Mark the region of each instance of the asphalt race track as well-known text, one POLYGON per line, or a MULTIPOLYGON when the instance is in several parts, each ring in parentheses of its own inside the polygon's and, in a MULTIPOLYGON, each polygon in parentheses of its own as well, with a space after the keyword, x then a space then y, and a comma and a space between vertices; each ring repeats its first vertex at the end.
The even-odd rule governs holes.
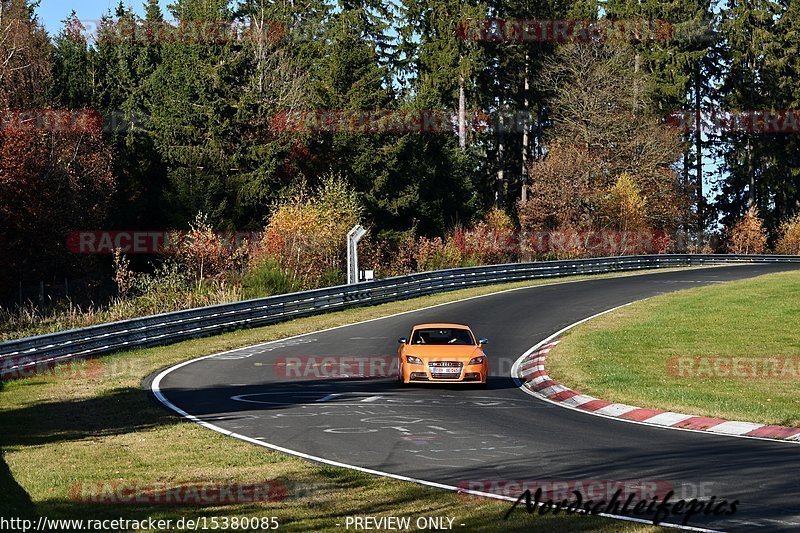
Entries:
POLYGON ((530 347, 561 328, 599 312, 646 297, 705 284, 733 280, 793 268, 789 265, 742 265, 647 274, 557 284, 504 292, 213 356, 185 364, 161 376, 158 384, 163 397, 181 410, 228 431, 275 446, 327 460, 453 486, 468 486, 473 480, 653 480, 679 488, 679 494, 691 499, 693 491, 722 500, 739 500, 738 512, 731 516, 694 516, 689 525, 727 531, 800 529, 800 445, 663 429, 611 420, 558 407, 529 396, 518 389, 509 374, 513 362, 530 347), (281 364, 289 356, 394 356, 398 338, 407 335, 412 324, 421 322, 456 322, 469 324, 477 335, 490 338, 491 379, 487 388, 429 385, 400 388, 394 378, 326 379, 311 375, 298 377, 281 364))

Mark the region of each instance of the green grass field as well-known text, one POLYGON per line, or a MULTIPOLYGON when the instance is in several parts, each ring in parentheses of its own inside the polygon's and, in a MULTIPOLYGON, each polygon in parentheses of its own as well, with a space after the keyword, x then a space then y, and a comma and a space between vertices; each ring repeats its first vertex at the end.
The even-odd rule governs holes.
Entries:
POLYGON ((610 401, 729 419, 793 426, 800 426, 800 326, 800 272, 785 272, 739 281, 696 288, 651 298, 594 319, 568 332, 548 357, 547 370, 553 378, 574 389, 610 401))
POLYGON ((157 370, 188 359, 225 350, 505 289, 546 283, 541 281, 500 286, 476 288, 400 302, 339 312, 157 348, 128 352, 106 357, 86 367, 72 380, 69 369, 54 375, 7 382, 0 392, 0 493, 0 517, 33 516, 72 518, 146 518, 251 517, 276 516, 285 531, 342 531, 337 525, 346 515, 401 516, 451 516, 468 531, 661 531, 657 527, 584 516, 539 516, 517 511, 508 522, 502 519, 511 504, 492 500, 466 500, 451 492, 317 464, 235 440, 183 420, 154 403, 142 385, 142 379, 157 370), (280 479, 289 489, 287 499, 273 503, 247 503, 219 506, 180 506, 83 503, 74 501, 69 491, 78 484, 107 482, 149 485, 166 482, 191 484, 267 482, 280 479))

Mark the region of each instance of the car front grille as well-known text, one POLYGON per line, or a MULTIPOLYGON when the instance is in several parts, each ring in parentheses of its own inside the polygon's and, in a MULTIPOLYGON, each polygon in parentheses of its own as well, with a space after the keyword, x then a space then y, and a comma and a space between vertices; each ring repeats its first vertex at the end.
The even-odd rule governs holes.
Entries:
POLYGON ((432 379, 451 380, 458 380, 461 375, 461 371, 464 363, 456 361, 437 361, 433 362, 429 362, 428 365, 432 379), (452 369, 458 369, 458 372, 449 372, 445 373, 440 370, 445 368, 452 369))
POLYGON ((460 377, 460 373, 444 374, 439 374, 432 372, 431 371, 431 375, 433 379, 450 380, 458 380, 460 377))

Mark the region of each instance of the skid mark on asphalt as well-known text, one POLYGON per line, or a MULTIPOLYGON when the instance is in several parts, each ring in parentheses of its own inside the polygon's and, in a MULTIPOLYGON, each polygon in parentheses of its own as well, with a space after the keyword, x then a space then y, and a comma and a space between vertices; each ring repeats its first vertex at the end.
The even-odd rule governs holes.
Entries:
POLYGON ((267 345, 258 345, 240 348, 235 349, 220 353, 207 358, 207 360, 215 360, 220 361, 245 359, 256 355, 260 355, 278 349, 284 349, 289 347, 317 342, 317 337, 301 337, 303 338, 289 339, 282 341, 274 341, 267 345))
POLYGON ((321 398, 320 398, 314 401, 317 402, 326 402, 330 400, 341 396, 343 394, 341 393, 333 393, 321 398))
POLYGON ((530 409, 531 405, 527 398, 500 398, 488 396, 469 396, 449 395, 427 396, 411 396, 404 394, 359 392, 311 391, 285 390, 236 395, 229 397, 232 401, 257 404, 280 406, 295 406, 299 408, 314 407, 326 408, 342 406, 346 407, 361 406, 366 402, 371 407, 403 407, 426 408, 430 406, 463 406, 471 408, 497 408, 512 409, 523 408, 530 409))
MULTIPOLYGON (((531 408, 526 398, 501 398, 485 396, 443 395, 419 395, 404 393, 333 392, 329 390, 300 391, 294 389, 231 396, 232 401, 261 405, 268 410, 291 406, 291 412, 261 413, 261 418, 284 419, 303 417, 324 423, 303 425, 305 430, 326 434, 330 438, 385 433, 395 434, 404 445, 399 450, 412 456, 421 465, 436 468, 463 468, 465 463, 481 464, 487 461, 501 461, 525 456, 526 443, 498 433, 477 433, 452 424, 451 420, 440 417, 440 406, 462 406, 467 409, 502 409, 531 408)), ((374 453, 379 460, 385 460, 385 451, 362 450, 358 454, 374 453)))
MULTIPOLYGON (((408 448, 401 450, 411 455, 417 461, 424 460, 423 465, 429 464, 434 467, 440 467, 463 468, 463 462, 483 463, 487 461, 499 461, 526 456, 525 450, 528 444, 520 441, 515 441, 509 437, 493 435, 491 437, 501 437, 494 440, 481 440, 479 445, 465 446, 446 446, 446 443, 438 439, 432 439, 428 441, 416 441, 417 448, 408 448), (458 457, 458 461, 454 464, 448 463, 453 461, 454 457, 458 457)), ((488 437, 485 435, 470 435, 482 439, 488 437)))

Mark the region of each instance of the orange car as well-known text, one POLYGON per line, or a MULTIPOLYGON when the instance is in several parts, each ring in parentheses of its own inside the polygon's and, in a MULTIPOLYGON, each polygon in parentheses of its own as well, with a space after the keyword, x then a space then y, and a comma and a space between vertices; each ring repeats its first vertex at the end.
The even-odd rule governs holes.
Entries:
POLYGON ((399 339, 400 346, 398 350, 399 368, 399 381, 404 384, 415 382, 460 383, 475 383, 485 385, 488 375, 488 359, 482 348, 488 343, 487 339, 476 340, 470 328, 464 325, 443 323, 414 325, 409 337, 399 339))

